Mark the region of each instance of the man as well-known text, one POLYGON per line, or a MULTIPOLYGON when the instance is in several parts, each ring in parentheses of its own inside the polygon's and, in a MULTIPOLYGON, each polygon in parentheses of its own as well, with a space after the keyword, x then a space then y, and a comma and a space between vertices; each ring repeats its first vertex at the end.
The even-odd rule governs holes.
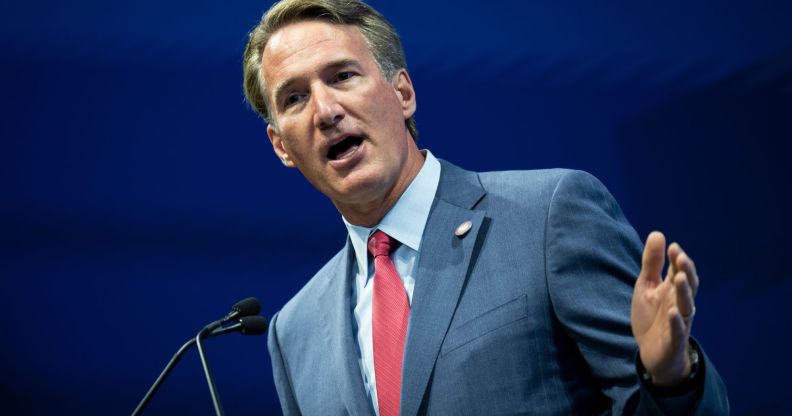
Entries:
POLYGON ((271 8, 250 35, 244 62, 245 92, 250 103, 268 122, 267 132, 275 152, 285 166, 299 169, 309 182, 330 199, 342 215, 350 234, 346 244, 271 321, 269 346, 277 388, 284 414, 607 414, 719 414, 729 412, 725 389, 712 364, 689 336, 695 309, 694 298, 699 282, 693 262, 677 244, 669 245, 668 277, 661 279, 666 244, 660 232, 648 236, 641 263, 641 243, 607 190, 589 174, 565 170, 477 173, 465 171, 418 149, 413 118, 417 102, 397 34, 382 16, 364 3, 352 0, 284 0, 271 8))

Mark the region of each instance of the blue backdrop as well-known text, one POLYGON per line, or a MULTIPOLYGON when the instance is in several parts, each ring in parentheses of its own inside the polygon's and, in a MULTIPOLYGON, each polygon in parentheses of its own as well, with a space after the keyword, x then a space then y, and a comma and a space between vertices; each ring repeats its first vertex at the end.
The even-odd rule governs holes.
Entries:
MULTIPOLYGON (((270 3, 253 1, 121 2, 4 2, 0 16, 1 73, 0 232, 1 318, 5 333, 0 344, 1 395, 6 414, 129 414, 175 350, 206 323, 222 315, 238 298, 258 296, 268 317, 280 308, 344 242, 345 232, 337 211, 294 170, 284 169, 272 154, 263 123, 245 105, 241 88, 241 57, 247 33, 270 3)), ((792 120, 792 3, 780 1, 658 2, 511 1, 399 2, 372 1, 401 31, 417 95, 420 144, 440 157, 474 170, 567 167, 591 171, 607 184, 641 235, 658 228, 680 241, 696 260, 702 279, 694 334, 701 340, 726 382, 735 414, 782 414, 792 412, 785 395, 792 370, 787 350, 790 339, 789 203, 792 120)), ((208 352, 227 415, 279 413, 264 337, 230 336, 206 342, 208 352)), ((213 414, 196 351, 191 350, 156 397, 149 414, 213 414)))

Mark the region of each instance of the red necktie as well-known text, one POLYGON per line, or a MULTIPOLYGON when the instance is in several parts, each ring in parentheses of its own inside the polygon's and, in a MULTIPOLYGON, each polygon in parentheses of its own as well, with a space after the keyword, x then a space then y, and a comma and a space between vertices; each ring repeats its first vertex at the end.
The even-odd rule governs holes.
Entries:
POLYGON ((409 319, 409 303, 404 285, 389 255, 399 243, 378 229, 368 240, 368 250, 374 257, 374 276, 372 322, 373 330, 373 343, 376 386, 380 416, 399 416, 404 347, 409 319))

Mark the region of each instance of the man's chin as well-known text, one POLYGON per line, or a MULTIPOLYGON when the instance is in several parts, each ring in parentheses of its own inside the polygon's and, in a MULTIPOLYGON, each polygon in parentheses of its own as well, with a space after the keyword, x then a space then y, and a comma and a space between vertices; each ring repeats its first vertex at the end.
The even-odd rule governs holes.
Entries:
POLYGON ((325 192, 326 195, 337 204, 352 205, 367 205, 386 198, 388 187, 384 178, 380 175, 372 174, 362 171, 356 171, 349 174, 341 180, 338 186, 334 186, 330 192, 325 192))

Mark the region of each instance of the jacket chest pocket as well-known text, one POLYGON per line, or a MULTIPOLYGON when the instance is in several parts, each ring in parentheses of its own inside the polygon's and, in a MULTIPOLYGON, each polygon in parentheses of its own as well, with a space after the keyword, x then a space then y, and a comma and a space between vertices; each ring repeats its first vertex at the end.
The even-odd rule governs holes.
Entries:
POLYGON ((528 318, 528 311, 527 296, 523 294, 516 298, 493 308, 473 318, 458 326, 451 328, 447 334, 441 350, 441 357, 456 350, 463 346, 516 322, 528 318))

